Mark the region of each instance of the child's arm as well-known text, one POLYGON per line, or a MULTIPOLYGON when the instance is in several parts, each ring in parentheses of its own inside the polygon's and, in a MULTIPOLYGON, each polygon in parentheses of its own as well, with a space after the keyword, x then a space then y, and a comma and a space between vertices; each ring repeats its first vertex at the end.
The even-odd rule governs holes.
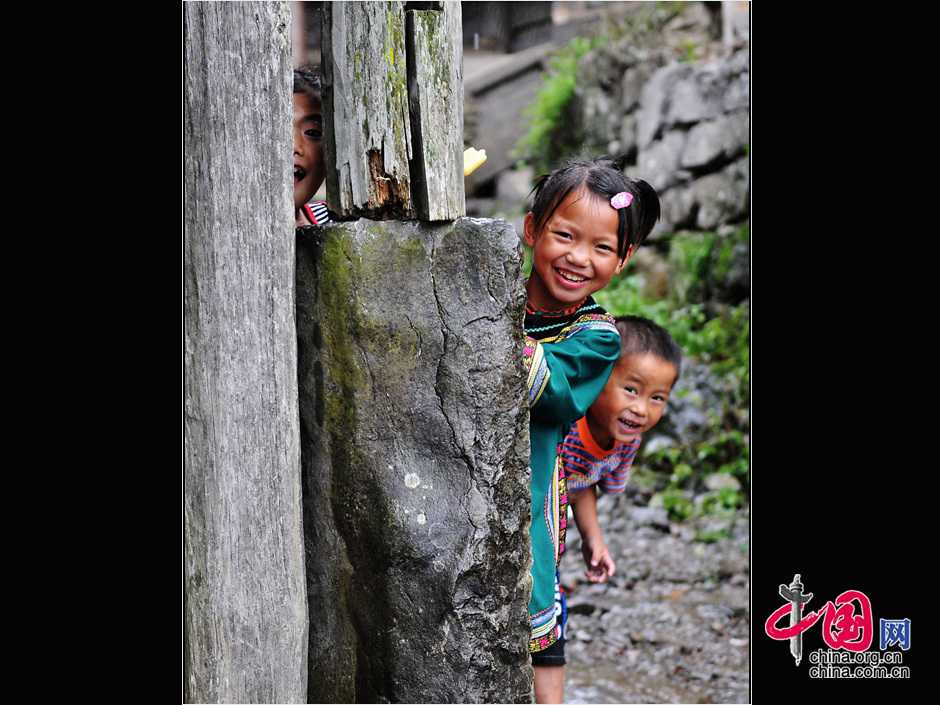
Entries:
POLYGON ((568 495, 573 509, 575 521, 578 527, 582 544, 582 554, 584 558, 586 567, 585 574, 592 583, 602 583, 615 573, 615 564, 604 541, 602 531, 599 525, 597 514, 597 497, 594 485, 568 495))
POLYGON ((602 390, 620 354, 620 341, 619 334, 613 324, 606 321, 594 321, 564 339, 543 343, 527 336, 525 348, 525 360, 528 371, 529 402, 533 417, 569 424, 584 415, 602 390))

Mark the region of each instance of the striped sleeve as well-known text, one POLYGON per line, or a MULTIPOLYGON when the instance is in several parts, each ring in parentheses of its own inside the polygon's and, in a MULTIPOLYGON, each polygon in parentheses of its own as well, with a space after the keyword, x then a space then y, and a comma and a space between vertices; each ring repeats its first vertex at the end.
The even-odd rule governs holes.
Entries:
POLYGON ((608 494, 624 493, 629 472, 641 442, 640 437, 628 443, 624 444, 617 452, 615 458, 611 458, 612 462, 602 475, 598 484, 601 491, 608 494))
POLYGON ((331 221, 326 203, 322 201, 313 201, 303 205, 310 222, 316 225, 322 226, 330 223, 331 221))
POLYGON ((565 469, 567 477, 568 491, 578 491, 592 485, 598 480, 592 477, 593 464, 597 461, 584 447, 579 434, 576 422, 572 425, 561 446, 559 456, 565 469))

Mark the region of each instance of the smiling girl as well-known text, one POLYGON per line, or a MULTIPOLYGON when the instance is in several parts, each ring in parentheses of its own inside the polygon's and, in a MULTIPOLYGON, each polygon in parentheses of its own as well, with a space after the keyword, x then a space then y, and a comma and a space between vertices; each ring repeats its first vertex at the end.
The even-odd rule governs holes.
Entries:
POLYGON ((612 317, 591 298, 623 269, 660 216, 660 204, 656 192, 646 181, 630 179, 622 174, 622 162, 606 158, 572 162, 538 180, 532 209, 524 219, 524 241, 533 251, 532 269, 527 288, 525 359, 530 407, 531 526, 533 588, 529 608, 531 632, 530 647, 535 674, 535 694, 537 703, 562 702, 564 679, 564 604, 557 581, 557 563, 564 550, 567 502, 564 469, 559 460, 560 447, 571 424, 584 415, 603 389, 620 354, 620 338, 612 317))

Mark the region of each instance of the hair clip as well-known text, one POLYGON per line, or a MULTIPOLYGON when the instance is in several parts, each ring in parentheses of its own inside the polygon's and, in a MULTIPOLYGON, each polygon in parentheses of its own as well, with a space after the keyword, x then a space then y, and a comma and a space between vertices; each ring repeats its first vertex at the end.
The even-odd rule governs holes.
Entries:
POLYGON ((621 209, 630 206, 634 199, 634 195, 626 191, 622 191, 613 196, 610 200, 611 206, 615 209, 621 209))

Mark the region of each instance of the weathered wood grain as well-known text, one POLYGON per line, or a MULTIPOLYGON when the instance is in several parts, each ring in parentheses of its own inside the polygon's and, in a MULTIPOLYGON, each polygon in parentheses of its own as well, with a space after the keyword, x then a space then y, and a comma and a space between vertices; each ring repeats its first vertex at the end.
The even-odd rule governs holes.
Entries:
POLYGON ((184 3, 184 390, 184 694, 186 702, 306 702, 307 615, 302 539, 296 344, 294 314, 294 240, 291 169, 291 76, 288 3, 184 3))
POLYGON ((404 3, 394 0, 387 2, 337 2, 324 4, 323 29, 323 96, 327 162, 326 179, 328 205, 341 217, 369 217, 379 219, 414 218, 409 161, 413 152, 408 106, 407 70, 404 3))
POLYGON ((463 109, 461 3, 443 2, 443 10, 408 10, 407 17, 409 99, 414 152, 412 164, 412 191, 419 219, 431 221, 451 220, 465 215, 463 163, 463 109))

